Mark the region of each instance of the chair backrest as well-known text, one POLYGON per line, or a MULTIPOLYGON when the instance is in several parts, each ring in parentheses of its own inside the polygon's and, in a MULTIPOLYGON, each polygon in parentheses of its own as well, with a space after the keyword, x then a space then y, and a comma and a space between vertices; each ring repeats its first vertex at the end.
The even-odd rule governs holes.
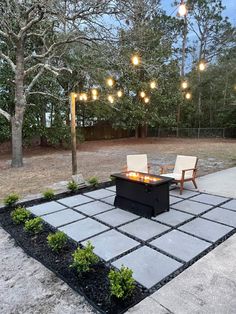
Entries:
MULTIPOLYGON (((197 157, 193 156, 191 156, 177 155, 176 161, 175 164, 174 173, 178 173, 182 174, 182 170, 187 169, 191 169, 196 167, 197 161, 198 160, 197 157)), ((193 175, 193 171, 186 171, 185 175, 191 176, 193 175)))
POLYGON ((130 171, 134 171, 148 173, 148 169, 147 156, 146 154, 140 154, 138 155, 127 155, 127 170, 130 171))

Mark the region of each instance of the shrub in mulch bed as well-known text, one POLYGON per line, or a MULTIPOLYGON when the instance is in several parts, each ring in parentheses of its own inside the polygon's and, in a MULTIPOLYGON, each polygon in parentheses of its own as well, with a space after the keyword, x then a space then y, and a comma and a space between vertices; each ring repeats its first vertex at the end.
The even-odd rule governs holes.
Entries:
POLYGON ((112 296, 110 292, 110 287, 108 275, 111 269, 110 265, 100 260, 90 271, 79 275, 78 274, 75 269, 70 267, 73 262, 72 254, 79 245, 71 239, 69 239, 61 251, 57 253, 49 248, 47 244, 47 238, 49 234, 57 231, 44 222, 43 225, 43 230, 38 234, 31 234, 24 231, 24 224, 18 225, 13 223, 11 216, 12 209, 6 209, 0 212, 0 223, 5 230, 14 238, 18 245, 24 249, 26 253, 40 262, 48 268, 69 285, 72 289, 81 294, 98 310, 102 313, 124 313, 129 308, 139 302, 145 297, 147 296, 148 292, 135 282, 135 288, 132 296, 124 300, 120 300, 112 296))

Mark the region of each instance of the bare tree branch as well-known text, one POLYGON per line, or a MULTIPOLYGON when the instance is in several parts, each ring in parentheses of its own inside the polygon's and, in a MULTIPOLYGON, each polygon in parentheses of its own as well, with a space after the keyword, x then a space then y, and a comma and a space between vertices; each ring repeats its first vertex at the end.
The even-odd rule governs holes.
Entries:
POLYGON ((0 57, 6 61, 7 61, 7 62, 11 67, 14 73, 16 72, 16 67, 14 63, 10 58, 10 57, 6 55, 0 50, 0 57))
POLYGON ((64 101, 68 101, 68 98, 57 97, 57 96, 48 92, 36 91, 32 91, 34 92, 29 92, 28 96, 29 95, 39 95, 47 97, 50 97, 57 100, 64 102, 64 101))
POLYGON ((0 114, 4 116, 10 123, 11 120, 11 115, 2 109, 0 107, 0 114))

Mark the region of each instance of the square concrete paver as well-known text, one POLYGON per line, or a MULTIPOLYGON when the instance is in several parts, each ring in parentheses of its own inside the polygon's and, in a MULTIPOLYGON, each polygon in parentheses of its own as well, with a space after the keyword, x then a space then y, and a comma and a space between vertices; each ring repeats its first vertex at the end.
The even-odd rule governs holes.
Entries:
POLYGON ((66 209, 61 211, 53 213, 43 216, 43 218, 46 222, 55 227, 59 227, 60 226, 65 225, 72 222, 85 218, 86 217, 82 215, 71 209, 66 209))
POLYGON ((232 230, 232 228, 225 226, 222 225, 218 223, 210 221, 201 218, 197 218, 192 221, 187 223, 180 227, 179 228, 179 229, 199 237, 209 241, 214 242, 216 241, 228 233, 232 230))
POLYGON ((147 288, 150 288, 156 284, 176 270, 183 265, 182 264, 146 246, 144 246, 132 252, 117 260, 112 263, 115 267, 119 268, 123 265, 133 270, 133 275, 134 279, 147 288))
POLYGON ((59 200, 57 200, 61 203, 69 207, 72 207, 87 203, 92 201, 92 199, 83 195, 74 195, 76 196, 67 197, 59 200))
POLYGON ((236 228, 236 212, 218 207, 216 208, 215 208, 209 212, 203 215, 202 217, 218 222, 223 223, 225 224, 236 228))
POLYGON ((179 197, 184 199, 192 197, 197 195, 200 193, 192 191, 188 190, 183 190, 183 192, 180 196, 180 191, 179 189, 175 189, 170 191, 170 195, 179 197))
POLYGON ((145 241, 166 231, 170 229, 169 227, 163 225, 145 218, 142 218, 127 224, 119 228, 121 230, 140 239, 145 241))
POLYGON ((102 199, 102 201, 107 203, 111 205, 114 205, 115 197, 117 195, 115 195, 102 199))
POLYGON ((75 207, 75 209, 89 216, 91 216, 104 212, 113 208, 114 208, 114 206, 98 201, 94 201, 89 203, 88 203, 75 207))
POLYGON ((105 189, 112 191, 112 192, 116 192, 116 186, 115 185, 113 186, 108 187, 105 189))
MULTIPOLYGON (((94 250, 95 254, 107 261, 139 245, 139 242, 136 241, 126 236, 115 230, 111 230, 91 238, 89 240, 93 245, 95 247, 94 250)), ((81 244, 85 245, 86 241, 81 244)))
POLYGON ((227 200, 228 199, 223 197, 217 196, 206 194, 201 194, 196 196, 195 196, 191 198, 191 200, 204 203, 207 204, 216 206, 217 205, 218 205, 223 202, 227 200))
POLYGON ((177 230, 173 230, 153 241, 150 244, 184 261, 190 261, 190 260, 198 255, 208 247, 212 244, 209 243, 191 236, 177 230))
POLYGON ((171 205, 178 202, 182 201, 182 199, 177 197, 173 196, 170 195, 170 205, 171 205))
POLYGON ((98 189, 100 190, 96 190, 83 194, 86 196, 92 197, 92 198, 96 199, 100 199, 105 198, 111 196, 115 194, 116 193, 107 189, 98 189))
POLYGON ((226 208, 231 210, 236 211, 236 200, 234 200, 236 199, 232 200, 222 205, 221 207, 226 208))
POLYGON ((59 230, 64 232, 70 237, 76 241, 81 241, 93 236, 104 231, 109 229, 108 227, 90 218, 87 218, 67 225, 59 228, 59 230))
POLYGON ((96 214, 96 219, 98 219, 103 222, 110 225, 115 227, 116 226, 123 224, 138 218, 141 217, 134 214, 124 210, 117 208, 116 209, 97 215, 96 214))
POLYGON ((154 218, 155 220, 160 222, 165 223, 172 226, 176 226, 194 217, 194 216, 189 214, 180 212, 172 209, 170 209, 170 211, 163 213, 159 215, 154 218))
POLYGON ((58 211, 65 209, 66 207, 54 201, 50 201, 52 202, 49 202, 37 205, 30 207, 27 208, 29 211, 35 215, 40 216, 44 215, 58 211))
POLYGON ((200 203, 189 200, 183 200, 183 201, 172 205, 171 207, 175 209, 177 209, 185 212, 190 214, 197 215, 198 215, 212 208, 212 206, 210 205, 200 203))

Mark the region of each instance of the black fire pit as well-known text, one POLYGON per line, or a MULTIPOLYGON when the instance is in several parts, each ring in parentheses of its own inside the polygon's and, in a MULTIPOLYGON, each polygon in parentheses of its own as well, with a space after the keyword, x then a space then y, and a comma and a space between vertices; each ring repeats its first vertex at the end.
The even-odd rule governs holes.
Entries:
POLYGON ((172 180, 171 178, 170 178, 131 171, 125 172, 111 175, 115 178, 116 185, 116 189, 115 206, 129 211, 144 217, 152 217, 164 212, 169 211, 169 186, 172 180))

